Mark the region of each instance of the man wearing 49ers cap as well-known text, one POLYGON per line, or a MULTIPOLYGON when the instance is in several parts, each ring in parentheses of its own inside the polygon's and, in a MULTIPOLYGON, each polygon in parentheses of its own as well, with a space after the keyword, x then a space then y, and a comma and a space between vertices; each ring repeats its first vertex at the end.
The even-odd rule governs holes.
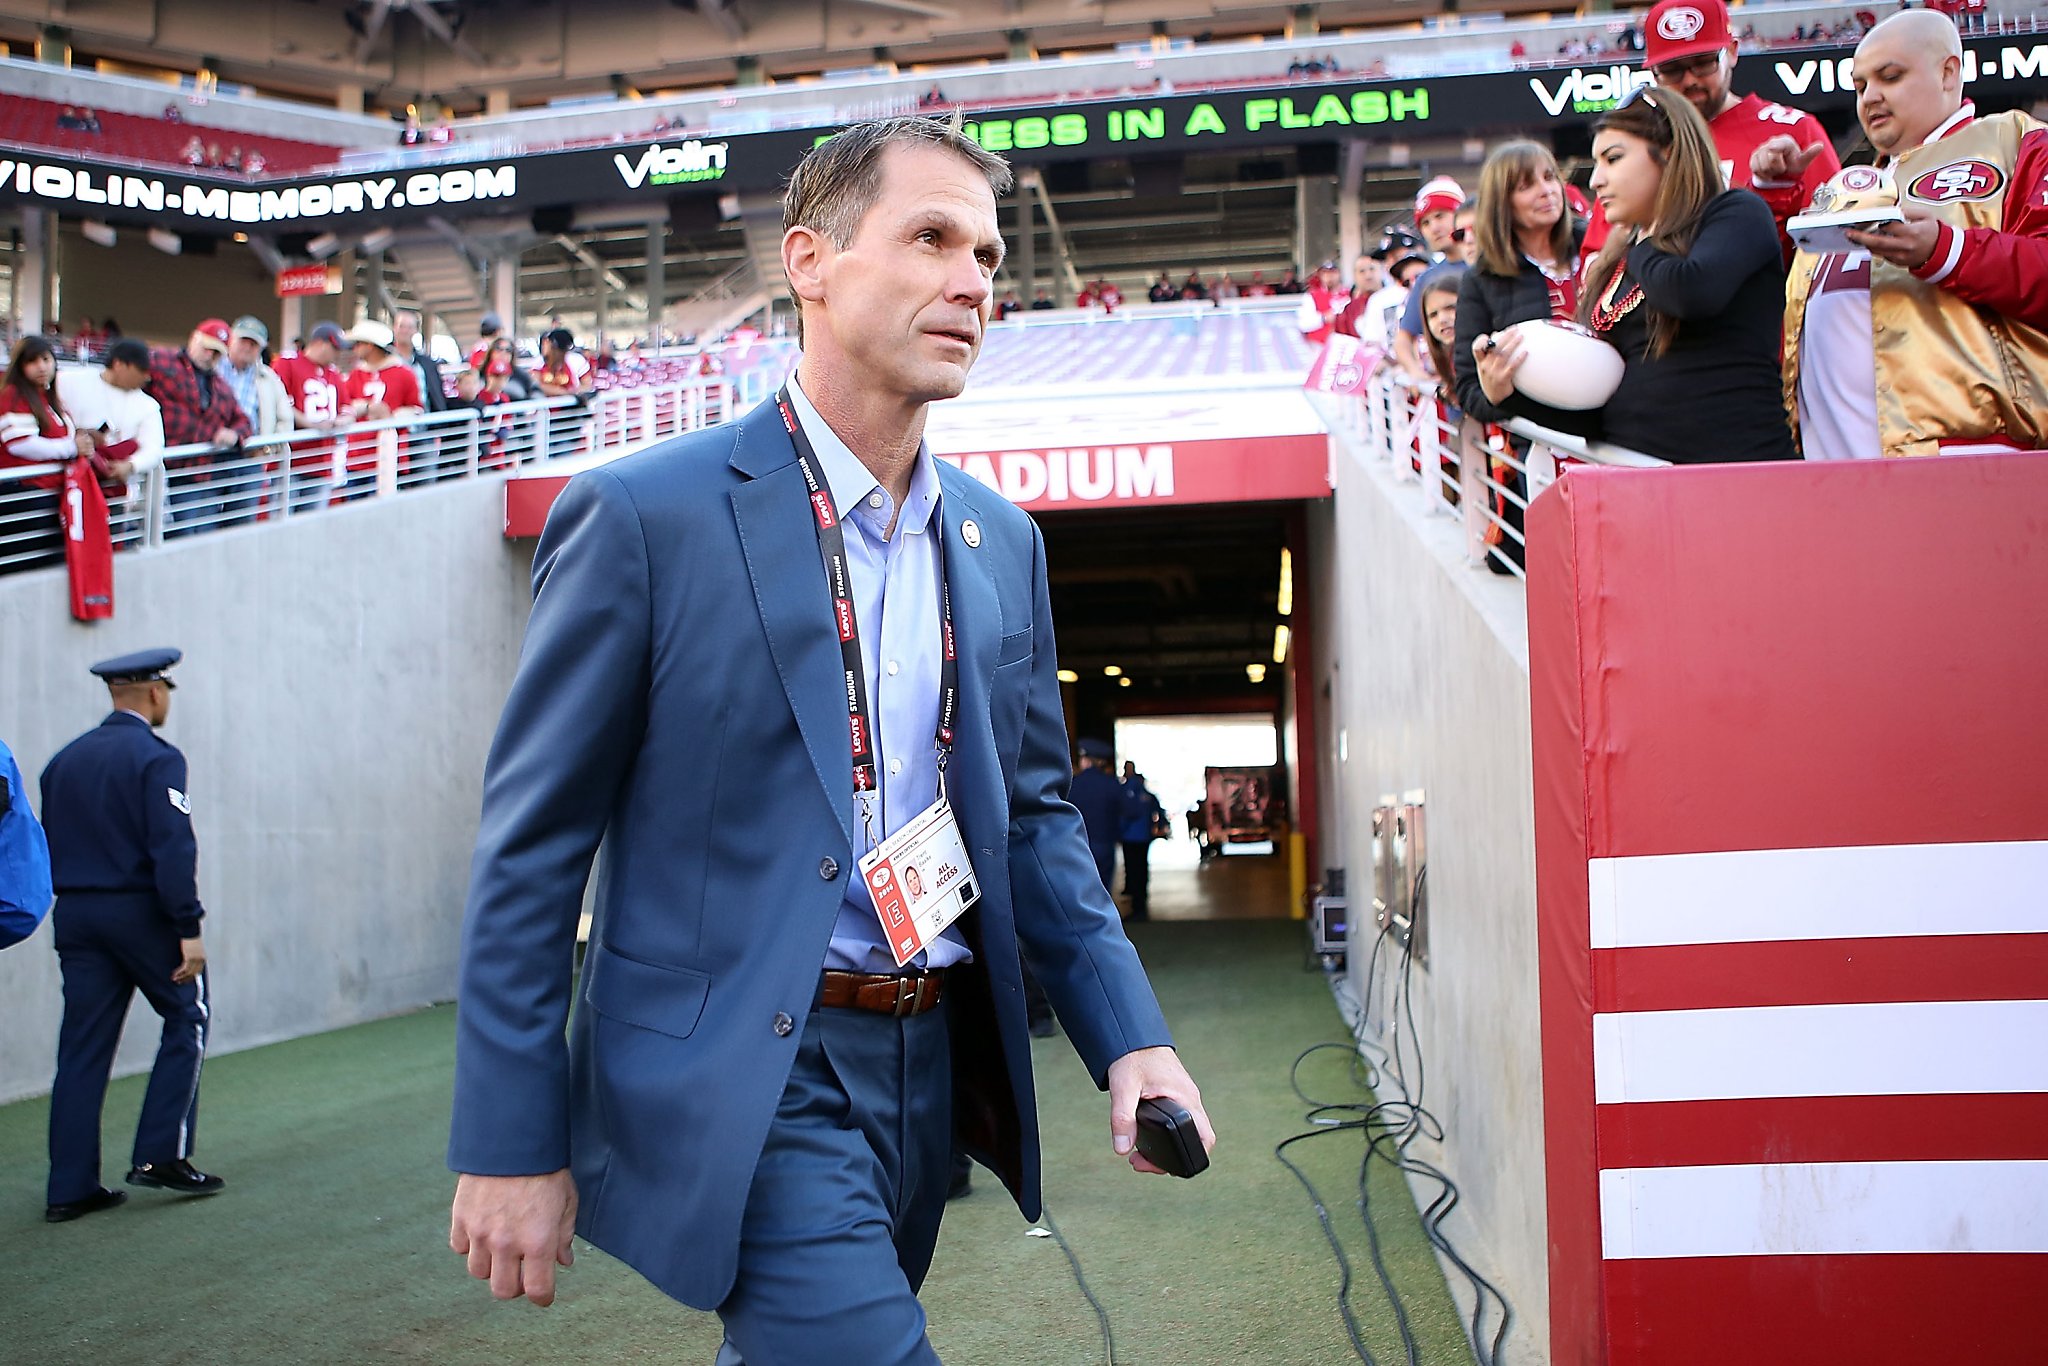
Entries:
POLYGON ((2048 125, 2017 111, 1978 118, 1962 96, 1962 47, 1954 24, 1936 12, 1914 9, 1893 15, 1872 29, 1859 44, 1852 67, 1862 128, 1884 160, 1877 167, 1849 167, 1828 186, 1817 207, 1839 210, 1895 201, 1904 219, 1845 234, 1858 250, 1820 255, 1801 252, 1788 279, 1785 347, 1787 403, 1808 460, 2048 449, 2048 125))
POLYGON ((1789 258, 1790 248, 1783 224, 1807 205, 1814 191, 1840 168, 1840 162, 1822 126, 1812 115, 1763 100, 1754 94, 1738 96, 1730 86, 1738 51, 1724 0, 1662 0, 1650 10, 1645 39, 1645 65, 1661 86, 1687 98, 1707 121, 1721 159, 1724 177, 1731 188, 1749 188, 1770 204, 1789 258))

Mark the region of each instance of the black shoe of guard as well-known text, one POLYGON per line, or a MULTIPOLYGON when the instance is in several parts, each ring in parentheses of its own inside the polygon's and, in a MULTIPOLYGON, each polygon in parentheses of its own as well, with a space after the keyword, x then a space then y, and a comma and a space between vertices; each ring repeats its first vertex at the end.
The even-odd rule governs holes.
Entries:
POLYGON ((208 1195, 219 1192, 225 1185, 223 1178, 199 1172, 185 1159, 146 1164, 130 1169, 125 1180, 131 1186, 155 1188, 186 1195, 208 1195))
POLYGON ((47 1205, 45 1213, 46 1221, 52 1223, 66 1222, 78 1219, 90 1214, 119 1206, 127 1200, 127 1193, 102 1187, 93 1194, 76 1201, 47 1205))

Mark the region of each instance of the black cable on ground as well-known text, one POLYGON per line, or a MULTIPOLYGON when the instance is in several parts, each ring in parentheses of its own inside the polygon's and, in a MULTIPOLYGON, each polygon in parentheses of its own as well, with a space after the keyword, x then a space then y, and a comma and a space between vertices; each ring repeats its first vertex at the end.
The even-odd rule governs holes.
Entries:
POLYGON ((1103 1339, 1106 1366, 1115 1366, 1113 1334, 1108 1314, 1090 1287, 1076 1255, 1061 1233, 1049 1207, 1041 1199, 1041 1222, 1066 1256, 1077 1284, 1095 1313, 1103 1339))
MULTIPOLYGON (((1400 1298, 1380 1257, 1380 1242, 1367 1186, 1373 1159, 1384 1161, 1405 1179, 1419 1176, 1437 1184, 1437 1195, 1417 1212, 1427 1240, 1469 1283, 1474 1297, 1468 1337, 1481 1366, 1499 1366, 1513 1314, 1507 1298, 1457 1251, 1441 1227, 1460 1200, 1457 1185, 1444 1171, 1407 1151, 1418 1137, 1440 1143, 1445 1135, 1441 1122, 1422 1105, 1427 1071, 1418 1036, 1404 1043, 1397 1023, 1391 1058, 1364 1039, 1380 951, 1392 924, 1381 929, 1368 958, 1366 996, 1349 1043, 1317 1044, 1297 1055, 1289 1079, 1297 1097, 1310 1107, 1306 1118, 1318 1128, 1285 1139, 1274 1151, 1308 1192, 1340 1268, 1339 1308, 1356 1355, 1370 1366, 1379 1366, 1364 1344, 1349 1302, 1351 1267, 1336 1236, 1320 1193, 1283 1151, 1291 1145, 1324 1134, 1359 1129, 1367 1134, 1367 1147, 1360 1163, 1357 1201, 1378 1276, 1396 1315, 1410 1366, 1419 1366, 1417 1352, 1400 1298), (1376 1094, 1383 1076, 1401 1091, 1400 1098, 1363 1103, 1321 1101, 1305 1092, 1299 1081, 1299 1067, 1313 1053, 1341 1047, 1351 1055, 1353 1082, 1376 1094), (1500 1320, 1490 1339, 1483 1329, 1490 1302, 1498 1306, 1500 1320), (1393 1065, 1387 1070, 1364 1056, 1369 1049, 1393 1065), (1413 1051, 1414 1093, 1410 1095, 1407 1052, 1413 1051)), ((1412 988, 1413 942, 1411 935, 1394 980, 1396 999, 1389 1002, 1389 1013, 1404 1018, 1410 1036, 1416 1033, 1412 988)), ((1419 907, 1426 882, 1426 865, 1417 875, 1416 900, 1419 907)))

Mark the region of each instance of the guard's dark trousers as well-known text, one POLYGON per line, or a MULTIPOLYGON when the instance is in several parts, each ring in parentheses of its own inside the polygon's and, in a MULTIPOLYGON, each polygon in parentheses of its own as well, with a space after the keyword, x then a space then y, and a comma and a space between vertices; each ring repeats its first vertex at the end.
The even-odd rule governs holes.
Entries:
POLYGON ((162 1037, 138 1124, 133 1153, 133 1166, 191 1157, 195 1141, 199 1078, 208 1028, 208 999, 205 976, 175 986, 170 979, 182 960, 178 936, 150 895, 71 893, 60 896, 51 916, 63 977, 64 1009, 50 1112, 48 1204, 80 1201, 101 1188, 101 1114, 112 1063, 133 993, 139 989, 163 1022, 162 1037))

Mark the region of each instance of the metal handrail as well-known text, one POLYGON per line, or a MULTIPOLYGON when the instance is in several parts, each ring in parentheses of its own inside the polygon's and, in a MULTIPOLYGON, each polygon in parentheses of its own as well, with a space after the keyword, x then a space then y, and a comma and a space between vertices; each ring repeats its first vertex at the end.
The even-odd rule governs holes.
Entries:
POLYGON ((1555 480, 1559 459, 1636 468, 1664 467, 1668 462, 1627 448, 1559 432, 1519 418, 1488 425, 1468 417, 1451 422, 1440 386, 1420 381, 1388 362, 1375 372, 1362 393, 1349 397, 1334 395, 1325 408, 1354 439, 1369 463, 1392 466, 1396 480, 1415 483, 1423 489, 1425 515, 1462 518, 1466 558, 1474 567, 1490 565, 1523 579, 1523 515, 1537 496, 1555 480), (1527 454, 1518 453, 1508 434, 1528 442, 1527 454))
MULTIPOLYGON (((171 540, 253 523, 312 515, 336 504, 369 500, 448 480, 519 471, 546 462, 616 453, 725 420, 741 411, 742 388, 721 376, 623 388, 581 398, 558 397, 343 424, 252 438, 235 449, 186 444, 166 449, 162 464, 134 476, 126 491, 109 495, 109 529, 116 549, 150 549, 171 540)), ((59 562, 62 545, 55 518, 58 493, 32 482, 64 473, 63 463, 0 467, 0 572, 59 562)), ((749 376, 745 388, 765 391, 766 377, 749 376)))

